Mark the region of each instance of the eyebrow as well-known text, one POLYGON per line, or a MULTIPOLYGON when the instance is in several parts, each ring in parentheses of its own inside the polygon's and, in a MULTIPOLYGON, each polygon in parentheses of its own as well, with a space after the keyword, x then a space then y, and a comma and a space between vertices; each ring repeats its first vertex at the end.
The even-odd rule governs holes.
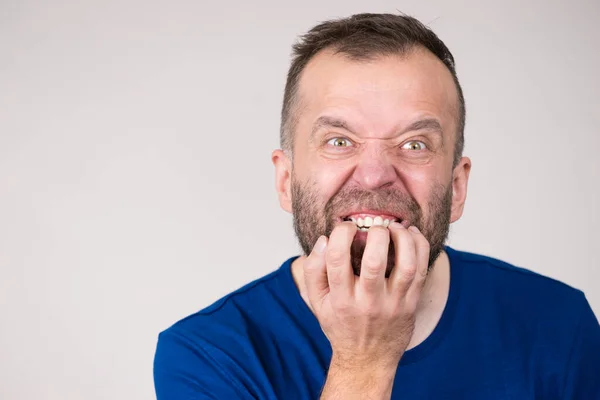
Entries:
POLYGON ((407 133, 406 132, 422 130, 436 131, 440 133, 444 133, 442 127, 440 123, 437 119, 433 118, 423 118, 425 119, 418 120, 414 122, 404 129, 401 134, 407 133))
POLYGON ((320 116, 315 122, 312 129, 310 139, 312 141, 316 133, 323 128, 340 128, 345 130, 354 134, 353 130, 349 126, 346 121, 334 117, 326 116, 320 116))
MULTIPOLYGON (((310 137, 310 141, 312 141, 319 130, 323 128, 340 128, 352 133, 355 134, 346 121, 330 116, 321 116, 314 122, 310 137)), ((410 125, 400 132, 400 135, 413 131, 424 130, 433 131, 442 134, 443 132, 442 126, 438 120, 434 118, 428 117, 416 121, 410 124, 410 125)))

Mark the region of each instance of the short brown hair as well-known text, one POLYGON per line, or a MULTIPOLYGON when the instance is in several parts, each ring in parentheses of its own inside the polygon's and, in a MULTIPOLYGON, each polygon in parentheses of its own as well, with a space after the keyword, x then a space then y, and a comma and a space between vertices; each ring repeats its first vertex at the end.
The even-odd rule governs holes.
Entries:
POLYGON ((455 144, 454 159, 454 167, 461 159, 464 146, 464 131, 466 116, 466 109, 463 93, 456 74, 453 55, 436 34, 416 19, 406 15, 361 13, 345 18, 331 20, 320 23, 307 32, 293 45, 292 60, 287 77, 281 114, 280 143, 282 149, 292 151, 294 142, 294 132, 298 118, 296 114, 298 87, 301 74, 308 63, 320 50, 331 49, 356 61, 370 60, 378 56, 397 54, 406 55, 416 47, 421 46, 429 50, 444 63, 453 76, 459 97, 457 139, 455 144))

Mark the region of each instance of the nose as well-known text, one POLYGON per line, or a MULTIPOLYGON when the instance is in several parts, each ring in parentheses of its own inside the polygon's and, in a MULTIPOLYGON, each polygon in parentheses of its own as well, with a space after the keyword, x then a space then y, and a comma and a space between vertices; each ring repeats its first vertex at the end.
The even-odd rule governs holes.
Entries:
POLYGON ((358 157, 357 164, 354 171, 353 178, 364 188, 370 190, 374 190, 391 185, 397 178, 397 173, 391 159, 381 144, 370 144, 365 146, 358 157))

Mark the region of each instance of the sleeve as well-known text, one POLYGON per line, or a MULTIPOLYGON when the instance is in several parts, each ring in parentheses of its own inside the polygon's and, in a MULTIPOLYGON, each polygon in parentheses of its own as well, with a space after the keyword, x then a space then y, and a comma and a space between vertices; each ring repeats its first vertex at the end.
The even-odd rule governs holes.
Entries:
POLYGON ((567 365, 563 396, 560 397, 565 400, 577 400, 581 399, 596 400, 600 400, 600 325, 589 304, 584 295, 582 295, 583 303, 578 329, 574 339, 572 350, 567 365))
POLYGON ((232 377, 214 361, 209 352, 188 340, 184 336, 177 332, 166 330, 159 335, 153 366, 154 383, 157 400, 188 400, 255 399, 248 391, 244 390, 243 385, 232 377))

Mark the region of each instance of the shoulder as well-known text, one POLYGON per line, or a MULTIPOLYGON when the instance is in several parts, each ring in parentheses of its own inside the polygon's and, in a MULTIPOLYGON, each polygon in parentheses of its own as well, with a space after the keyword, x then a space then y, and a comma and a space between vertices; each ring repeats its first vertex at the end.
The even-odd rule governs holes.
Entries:
POLYGON ((255 319, 260 319, 265 312, 264 304, 277 294, 277 287, 281 282, 288 266, 293 258, 286 260, 277 270, 250 282, 224 296, 202 309, 176 322, 160 334, 178 333, 180 334, 219 337, 224 334, 231 334, 231 331, 240 331, 235 327, 243 323, 248 323, 255 319))
MULTIPOLYGON (((582 291, 558 280, 489 256, 448 249, 448 254, 451 259, 451 268, 456 268, 460 289, 459 297, 460 311, 464 321, 469 321, 470 326, 480 326, 479 335, 487 340, 498 340, 506 357, 510 354, 516 354, 520 357, 525 354, 527 359, 543 367, 539 368, 563 377, 565 366, 579 361, 572 361, 573 354, 590 352, 600 354, 600 327, 585 295, 582 291)), ((598 366, 600 361, 597 355, 594 360, 586 360, 584 364, 598 366)))
POLYGON ((550 343, 554 338, 564 344, 565 338, 575 334, 584 313, 588 313, 590 308, 584 293, 580 290, 558 280, 491 256, 449 249, 448 253, 460 277, 462 305, 467 313, 487 313, 496 317, 495 321, 507 329, 514 331, 519 337, 546 338, 550 343))
POLYGON ((455 252, 456 259, 466 276, 473 275, 473 280, 465 279, 473 286, 478 278, 481 286, 478 293, 495 313, 498 331, 502 333, 502 342, 504 354, 510 354, 510 349, 516 349, 527 354, 528 366, 535 365, 534 371, 544 378, 538 382, 542 393, 562 393, 559 398, 587 399, 600 398, 600 382, 597 372, 600 368, 600 325, 584 293, 580 290, 560 281, 492 257, 464 252, 455 252))
POLYGON ((470 285, 479 287, 481 290, 490 291, 499 299, 504 298, 514 301, 519 301, 521 305, 529 304, 546 307, 560 302, 566 307, 581 306, 585 297, 582 291, 556 279, 531 270, 488 255, 480 254, 448 248, 448 254, 460 270, 465 282, 470 285))
POLYGON ((269 323, 270 314, 275 307, 268 308, 263 305, 277 295, 282 275, 286 273, 286 262, 278 269, 237 289, 197 312, 174 323, 159 334, 154 361, 154 379, 158 398, 173 398, 175 393, 217 393, 219 398, 248 398, 248 387, 264 381, 259 359, 256 352, 260 350, 261 341, 258 337, 261 324, 269 323))

